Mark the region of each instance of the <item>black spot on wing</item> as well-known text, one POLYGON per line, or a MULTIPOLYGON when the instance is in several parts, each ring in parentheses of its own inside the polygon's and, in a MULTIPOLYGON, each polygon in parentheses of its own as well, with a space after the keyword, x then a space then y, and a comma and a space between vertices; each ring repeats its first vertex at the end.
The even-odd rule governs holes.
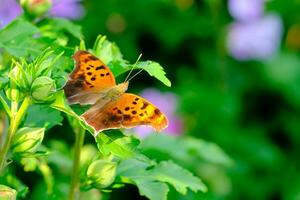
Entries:
POLYGON ((104 71, 105 67, 103 66, 100 66, 96 67, 96 70, 100 70, 103 69, 104 71))
POLYGON ((160 110, 156 108, 154 111, 155 115, 160 115, 161 113, 161 111, 160 110))
POLYGON ((146 102, 144 102, 142 107, 141 108, 142 110, 146 109, 146 107, 150 104, 146 102))
POLYGON ((123 115, 124 120, 127 121, 132 119, 131 115, 124 114, 126 115, 123 115))
POLYGON ((122 120, 122 116, 118 116, 113 114, 108 114, 107 119, 107 121, 112 122, 117 122, 122 120))
POLYGON ((138 113, 135 111, 130 112, 135 115, 136 114, 138 113))

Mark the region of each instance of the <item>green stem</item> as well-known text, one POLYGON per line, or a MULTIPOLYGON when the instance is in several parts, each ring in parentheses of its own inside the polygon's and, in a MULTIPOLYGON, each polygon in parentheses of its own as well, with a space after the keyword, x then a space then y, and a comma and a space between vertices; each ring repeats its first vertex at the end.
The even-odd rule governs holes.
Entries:
POLYGON ((11 109, 11 113, 12 117, 11 118, 7 136, 3 147, 0 152, 0 171, 2 172, 6 166, 7 154, 11 144, 13 138, 29 106, 31 101, 30 98, 31 97, 25 97, 18 111, 18 106, 17 102, 12 102, 11 109))
POLYGON ((75 131, 75 145, 74 149, 73 166, 71 181, 71 184, 69 194, 69 200, 78 200, 80 196, 80 186, 79 175, 80 159, 81 149, 83 145, 84 141, 85 131, 86 130, 80 127, 76 130, 75 131))

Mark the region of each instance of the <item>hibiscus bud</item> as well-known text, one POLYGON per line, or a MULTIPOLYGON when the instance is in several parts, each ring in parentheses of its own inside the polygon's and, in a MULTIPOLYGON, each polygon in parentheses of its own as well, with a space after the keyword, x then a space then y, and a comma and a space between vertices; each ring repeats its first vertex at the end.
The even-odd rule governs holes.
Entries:
POLYGON ((50 8, 51 8, 52 4, 52 0, 21 0, 20 2, 22 6, 26 13, 27 13, 31 16, 36 17, 42 16, 43 14, 47 13, 50 8))
POLYGON ((20 129, 19 129, 14 137, 12 145, 12 152, 15 154, 22 154, 31 153, 35 152, 36 148, 40 145, 42 141, 44 136, 45 128, 33 128, 25 127, 20 129))
POLYGON ((17 194, 16 190, 13 189, 9 187, 4 185, 0 185, 0 199, 3 200, 15 200, 17 195, 17 194))
POLYGON ((96 160, 88 167, 87 174, 88 179, 90 184, 98 188, 103 188, 107 187, 112 184, 115 178, 116 174, 116 167, 117 167, 116 163, 110 161, 104 160, 96 160))
POLYGON ((21 100, 23 96, 21 92, 20 93, 19 89, 15 88, 7 88, 5 91, 6 95, 9 100, 17 102, 21 100))
POLYGON ((51 99, 52 95, 55 90, 55 84, 54 80, 50 78, 45 76, 41 76, 34 80, 32 85, 31 88, 31 95, 35 101, 47 101, 51 99))

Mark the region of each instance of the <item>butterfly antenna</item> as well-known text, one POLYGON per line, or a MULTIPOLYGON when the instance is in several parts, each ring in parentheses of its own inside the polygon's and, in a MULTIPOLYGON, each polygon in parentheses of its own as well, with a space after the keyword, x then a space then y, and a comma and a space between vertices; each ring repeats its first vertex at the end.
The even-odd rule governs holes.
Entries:
MULTIPOLYGON (((142 56, 142 54, 140 54, 133 66, 127 76, 124 82, 126 82, 127 80, 130 81, 128 79, 132 72, 136 66, 138 62, 142 56)), ((130 80, 131 80, 131 79, 130 78, 130 80)))
POLYGON ((141 69, 134 75, 127 81, 130 81, 131 80, 143 71, 144 69, 143 68, 141 69))

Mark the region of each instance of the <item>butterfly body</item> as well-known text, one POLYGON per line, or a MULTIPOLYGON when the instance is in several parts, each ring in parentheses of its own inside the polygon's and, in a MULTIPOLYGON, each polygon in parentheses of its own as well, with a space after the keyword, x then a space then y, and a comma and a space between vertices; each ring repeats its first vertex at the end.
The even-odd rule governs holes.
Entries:
POLYGON ((86 51, 79 51, 75 53, 74 58, 76 62, 76 66, 69 79, 64 87, 64 91, 70 104, 78 103, 82 105, 92 104, 91 108, 86 111, 81 117, 89 125, 95 129, 96 133, 108 129, 131 128, 140 125, 148 125, 159 131, 167 127, 168 121, 165 115, 161 111, 148 101, 134 94, 126 93, 129 83, 126 82, 116 85, 114 76, 108 67, 95 56, 86 51))
POLYGON ((105 95, 104 98, 108 99, 115 100, 119 99, 121 95, 125 93, 127 91, 129 83, 127 82, 123 82, 125 83, 121 83, 108 90, 105 95))

